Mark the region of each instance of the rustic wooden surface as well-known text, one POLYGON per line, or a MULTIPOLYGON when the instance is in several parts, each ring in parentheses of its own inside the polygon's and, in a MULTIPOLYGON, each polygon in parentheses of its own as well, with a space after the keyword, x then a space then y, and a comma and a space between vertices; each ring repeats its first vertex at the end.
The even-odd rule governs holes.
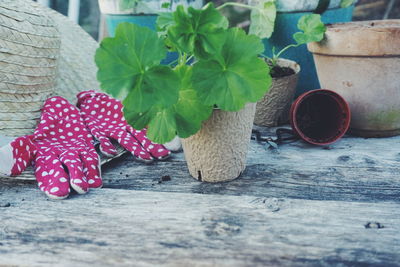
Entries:
POLYGON ((306 144, 301 141, 280 145, 278 149, 270 149, 266 145, 251 141, 247 169, 239 179, 231 182, 216 184, 200 183, 189 176, 182 153, 175 154, 170 160, 149 165, 135 162, 127 155, 103 167, 104 188, 92 191, 85 195, 74 195, 63 201, 50 201, 37 189, 34 181, 0 179, 0 266, 160 266, 363 266, 367 265, 384 266, 400 266, 400 137, 380 139, 367 139, 347 137, 328 147, 318 147, 306 144), (161 176, 171 176, 171 181, 161 181, 161 176))

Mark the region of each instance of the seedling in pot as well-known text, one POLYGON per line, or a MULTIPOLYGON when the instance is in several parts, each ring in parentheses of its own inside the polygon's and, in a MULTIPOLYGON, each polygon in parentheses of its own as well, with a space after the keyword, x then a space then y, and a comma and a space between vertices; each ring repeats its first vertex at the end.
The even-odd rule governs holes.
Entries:
MULTIPOLYGON (((229 28, 227 19, 210 2, 201 9, 178 7, 174 13, 160 13, 157 23, 158 33, 133 24, 123 23, 118 26, 115 37, 103 39, 95 58, 99 70, 97 76, 103 90, 123 100, 125 117, 134 128, 140 129, 148 126, 148 137, 157 143, 164 143, 173 139, 176 135, 185 138, 194 134, 201 128, 202 122, 209 118, 214 107, 227 111, 238 111, 250 102, 257 102, 266 92, 271 84, 268 64, 258 56, 265 50, 259 36, 247 34, 240 28, 229 28), (179 56, 176 65, 162 66, 159 62, 165 57, 168 50, 177 52, 179 56), (187 64, 191 59, 193 63, 187 64)), ((266 18, 263 14, 265 5, 261 4, 257 6, 248 6, 257 20, 251 23, 260 28, 266 18)), ((225 3, 220 9, 228 5, 239 5, 236 3, 225 3)))
POLYGON ((272 58, 263 55, 271 69, 271 73, 272 77, 280 77, 295 73, 291 69, 287 70, 289 68, 284 68, 277 66, 277 61, 288 49, 293 48, 312 42, 318 42, 323 39, 326 28, 324 24, 321 20, 321 16, 318 14, 309 14, 301 17, 298 22, 297 26, 300 31, 293 34, 293 38, 296 43, 288 45, 276 53, 274 47, 272 53, 273 54, 272 58))

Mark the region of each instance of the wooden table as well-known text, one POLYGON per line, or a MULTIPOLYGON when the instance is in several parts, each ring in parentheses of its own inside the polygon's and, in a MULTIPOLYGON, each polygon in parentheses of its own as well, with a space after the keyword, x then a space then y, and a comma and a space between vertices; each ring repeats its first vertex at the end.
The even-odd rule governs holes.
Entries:
POLYGON ((0 180, 0 265, 67 266, 91 265, 96 266, 300 266, 362 266, 366 264, 380 266, 399 266, 400 260, 400 137, 380 139, 367 139, 347 137, 328 147, 316 147, 300 141, 281 145, 277 150, 252 140, 248 158, 248 167, 240 178, 231 182, 215 184, 200 183, 189 176, 182 152, 174 155, 169 161, 146 165, 136 162, 128 155, 111 163, 103 169, 104 188, 90 191, 87 195, 74 195, 63 201, 50 201, 38 190, 34 181, 0 180), (171 176, 171 181, 161 181, 161 176, 171 176))

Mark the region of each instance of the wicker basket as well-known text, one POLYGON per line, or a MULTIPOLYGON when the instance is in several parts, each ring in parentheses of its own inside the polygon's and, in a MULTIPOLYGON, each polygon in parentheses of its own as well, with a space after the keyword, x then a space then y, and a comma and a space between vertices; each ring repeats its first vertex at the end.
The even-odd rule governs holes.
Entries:
POLYGON ((57 74, 57 65, 60 49, 60 36, 55 24, 43 11, 39 6, 31 1, 9 0, 1 0, 0 5, 0 134, 7 135, 20 135, 32 133, 36 125, 36 121, 39 117, 42 104, 45 99, 54 93, 57 74))

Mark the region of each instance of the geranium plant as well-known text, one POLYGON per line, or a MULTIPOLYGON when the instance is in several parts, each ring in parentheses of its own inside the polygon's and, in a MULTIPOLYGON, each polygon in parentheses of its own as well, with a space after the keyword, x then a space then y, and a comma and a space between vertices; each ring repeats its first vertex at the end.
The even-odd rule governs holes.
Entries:
POLYGON ((267 64, 258 57, 264 50, 261 39, 255 35, 248 35, 240 28, 229 28, 227 19, 210 3, 200 9, 178 7, 174 13, 160 14, 158 21, 159 34, 149 29, 125 22, 118 26, 115 37, 104 39, 96 54, 96 62, 99 68, 98 78, 104 90, 123 100, 126 118, 133 127, 140 129, 148 125, 148 137, 156 142, 163 143, 171 140, 176 134, 184 138, 194 134, 200 129, 202 121, 208 119, 214 107, 229 111, 239 111, 246 103, 258 101, 269 88, 271 81, 267 64), (167 50, 178 51, 179 57, 176 67, 160 65, 160 61, 166 56, 167 50), (186 65, 189 59, 194 60, 192 65, 186 65))
POLYGON ((176 135, 185 138, 195 134, 201 127, 202 122, 209 118, 214 108, 229 111, 238 111, 250 102, 257 102, 266 92, 272 84, 268 65, 260 56, 264 50, 260 37, 270 36, 273 30, 270 23, 275 20, 275 11, 271 12, 273 1, 263 0, 251 6, 235 3, 226 3, 216 9, 211 2, 201 9, 178 7, 175 12, 160 14, 157 23, 158 32, 129 23, 122 23, 117 27, 115 38, 105 38, 97 51, 95 59, 99 70, 97 76, 103 90, 123 100, 125 117, 132 126, 138 129, 148 126, 148 137, 157 143, 164 143, 173 139, 176 135), (227 19, 217 10, 229 5, 236 5, 250 8, 252 20, 249 34, 239 28, 229 28, 227 19), (177 51, 179 56, 177 63, 166 66, 159 64, 166 56, 167 51, 177 51))
POLYGON ((321 16, 318 14, 308 14, 310 15, 305 15, 300 18, 297 25, 299 31, 292 35, 295 42, 296 43, 286 46, 278 52, 276 54, 274 48, 271 54, 273 54, 272 58, 262 55, 268 59, 268 63, 271 67, 275 67, 277 63, 277 59, 281 57, 281 55, 289 49, 305 44, 312 42, 319 42, 324 39, 324 35, 326 28, 324 24, 321 20, 321 16))

